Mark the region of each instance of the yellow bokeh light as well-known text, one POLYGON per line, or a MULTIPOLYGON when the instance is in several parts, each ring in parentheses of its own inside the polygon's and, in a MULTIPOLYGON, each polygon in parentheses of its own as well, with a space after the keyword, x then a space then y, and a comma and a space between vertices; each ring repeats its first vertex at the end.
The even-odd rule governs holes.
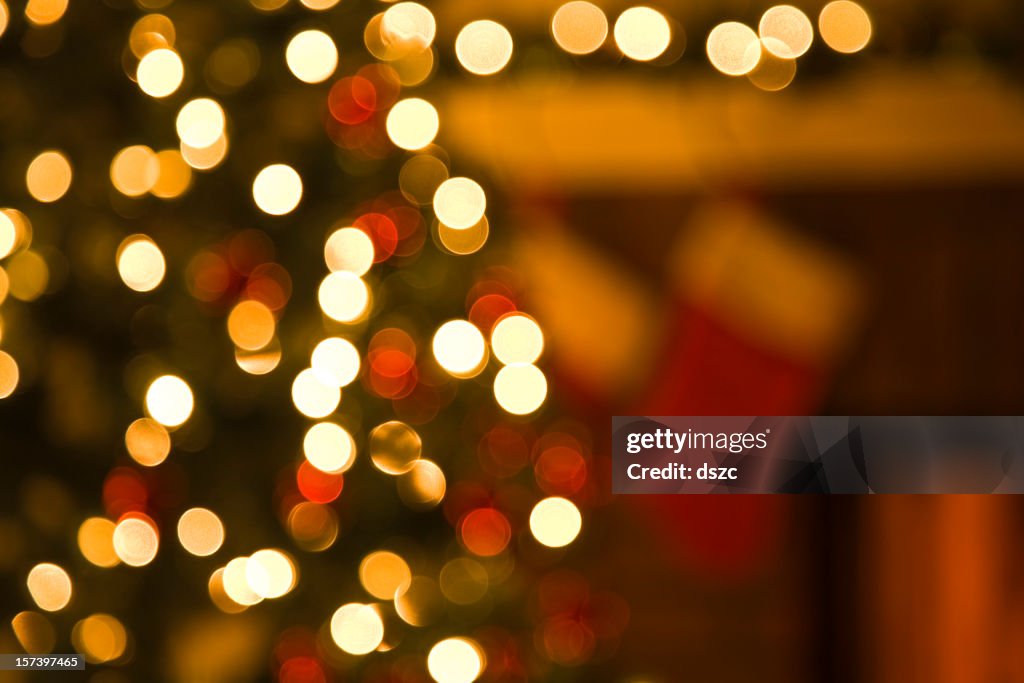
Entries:
POLYGON ((484 76, 498 73, 509 63, 513 52, 513 39, 508 30, 497 22, 489 20, 478 20, 468 24, 458 33, 455 44, 455 50, 459 63, 472 74, 484 76))
POLYGON ((788 49, 781 46, 780 41, 772 38, 762 38, 760 42, 763 46, 760 60, 755 68, 746 77, 759 89, 769 92, 773 92, 781 90, 788 86, 794 79, 797 71, 797 61, 793 59, 787 59, 776 56, 778 51, 788 49))
POLYGON ((625 56, 636 61, 651 61, 662 55, 669 46, 672 38, 671 26, 663 14, 651 7, 633 7, 624 11, 616 21, 614 28, 614 37, 616 44, 625 56))
POLYGON ((745 75, 756 67, 760 58, 760 44, 757 34, 749 27, 739 22, 726 22, 718 25, 710 32, 706 45, 707 54, 712 65, 718 70, 726 75, 735 76, 745 75))
MULTIPOLYGON (((1 306, 8 294, 10 285, 9 278, 5 270, 0 266, 0 304, 1 306)), ((2 341, 2 325, 0 325, 0 341, 2 341)))
POLYGON ((68 7, 68 0, 28 0, 25 9, 25 17, 33 24, 39 26, 43 26, 55 23, 62 18, 68 7))
POLYGON ((486 211, 486 196, 481 186, 473 180, 463 177, 456 177, 443 181, 434 193, 433 204, 434 212, 440 222, 453 229, 467 229, 473 227, 483 218, 486 211))
POLYGON ((325 244, 324 254, 326 264, 331 271, 346 271, 358 276, 364 275, 373 265, 375 254, 373 242, 365 231, 352 227, 346 227, 334 231, 328 238, 325 244))
POLYGON ((500 407, 510 413, 517 415, 526 415, 536 411, 543 403, 547 394, 547 382, 545 376, 536 366, 529 364, 511 364, 504 367, 499 371, 494 381, 494 395, 500 407))
POLYGON ((179 377, 171 375, 164 375, 153 381, 148 387, 145 398, 145 402, 147 413, 158 422, 166 427, 175 427, 179 426, 189 419, 194 407, 194 398, 191 390, 187 383, 179 377))
POLYGON ((422 206, 431 204, 437 188, 449 177, 448 169, 444 162, 430 154, 420 154, 412 157, 403 165, 399 175, 399 183, 402 193, 409 201, 422 206))
POLYGON ((110 167, 110 178, 115 188, 124 195, 134 197, 140 196, 150 191, 157 181, 159 176, 160 166, 155 153, 149 147, 142 145, 135 145, 122 149, 114 158, 110 167))
POLYGON ((104 568, 114 567, 121 562, 113 547, 113 534, 116 526, 111 520, 99 517, 86 518, 80 526, 77 533, 77 543, 80 551, 85 559, 94 565, 104 568))
POLYGON ((192 175, 191 168, 178 150, 169 149, 161 151, 156 154, 158 169, 157 179, 150 191, 154 196, 164 199, 171 199, 181 195, 190 187, 192 175))
POLYGON ((299 547, 308 551, 319 552, 327 549, 334 543, 338 534, 338 517, 331 507, 307 501, 305 501, 292 508, 288 515, 287 526, 289 533, 299 547))
POLYGON ((369 304, 370 293, 368 287, 362 279, 352 273, 345 271, 338 271, 330 274, 323 280, 318 290, 318 301, 323 312, 333 320, 344 323, 352 323, 362 318, 367 311, 369 304))
POLYGON ((290 557, 280 550, 272 549, 263 549, 252 554, 247 560, 245 569, 246 573, 246 580, 252 592, 264 599, 274 599, 282 597, 293 589, 297 580, 295 566, 290 557))
POLYGON ((405 622, 411 625, 420 627, 427 626, 436 621, 443 615, 446 607, 443 596, 436 582, 426 576, 414 576, 406 591, 395 598, 393 602, 397 615, 405 622))
POLYGON ((483 335, 476 326, 466 320, 453 320, 445 323, 437 330, 432 341, 433 354, 439 365, 451 375, 461 378, 473 377, 481 372, 487 361, 487 347, 483 335))
POLYGON ((8 8, 4 0, 0 0, 0 36, 2 36, 6 29, 9 23, 9 17, 10 17, 8 8))
POLYGON ((314 424, 307 432, 303 440, 303 452, 308 462, 317 469, 329 473, 338 473, 346 471, 354 464, 356 453, 355 443, 350 434, 342 426, 329 422, 314 424))
POLYGON ((559 7, 553 17, 551 27, 552 34, 558 46, 571 54, 580 55, 589 54, 596 51, 604 44, 608 34, 608 21, 604 12, 597 6, 584 0, 574 0, 559 7))
POLYGON ((200 98, 189 101, 181 108, 176 118, 176 130, 181 142, 190 147, 198 149, 208 148, 216 143, 225 133, 226 119, 222 107, 214 100, 207 98, 200 98))
POLYGON ((285 164, 273 164, 262 169, 255 178, 252 188, 253 197, 259 209, 270 215, 279 216, 287 214, 294 210, 298 205, 302 197, 303 189, 301 177, 293 168, 285 164))
POLYGON ((49 268, 44 258, 36 251, 28 250, 16 254, 8 260, 7 269, 10 294, 17 299, 23 301, 33 301, 44 293, 49 283, 49 268))
POLYGON ((338 60, 338 52, 334 41, 324 32, 317 30, 306 30, 295 35, 289 42, 286 49, 286 62, 291 72, 301 81, 312 84, 323 82, 333 74, 337 66, 338 60))
POLYGON ((171 440, 166 428, 155 420, 148 418, 139 418, 130 424, 125 433, 126 449, 133 460, 144 466, 153 467, 162 463, 169 455, 171 448, 171 440))
POLYGON ((437 237, 442 246, 452 254, 461 255, 467 255, 479 251, 486 243, 489 236, 489 222, 485 215, 476 225, 466 229, 454 229, 438 221, 437 226, 437 237))
POLYGON ((8 398, 15 390, 19 381, 19 368, 14 358, 9 354, 0 349, 0 400, 8 398))
POLYGON ((280 344, 275 337, 268 346, 256 351, 249 351, 239 348, 235 348, 235 357, 236 363, 246 374, 259 375, 265 375, 277 368, 282 357, 282 350, 280 344))
POLYGON ((180 517, 177 524, 177 533, 179 541, 184 549, 192 555, 204 557, 209 556, 217 552, 223 544, 225 537, 225 532, 223 524, 217 515, 209 509, 197 507, 185 511, 180 517))
POLYGON ((225 588, 224 579, 225 568, 222 567, 217 569, 212 573, 208 582, 208 589, 211 600, 218 609, 227 614, 237 614, 247 610, 247 605, 243 605, 237 602, 228 595, 225 588))
POLYGON ((531 512, 529 521, 531 532, 538 542, 546 546, 555 548, 567 546, 574 541, 581 531, 582 525, 582 517, 576 505, 564 498, 558 497, 551 497, 538 502, 531 512))
POLYGON ((824 42, 830 47, 838 52, 850 54, 857 52, 864 48, 870 41, 872 34, 872 26, 870 17, 863 7, 857 3, 847 0, 837 0, 826 5, 822 10, 819 16, 819 31, 824 42))
POLYGON ((339 0, 301 0, 301 4, 307 8, 316 11, 323 11, 331 8, 338 4, 339 0))
POLYGON ((333 337, 321 341, 315 348, 311 356, 311 367, 323 382, 340 388, 348 385, 358 377, 361 365, 359 353, 355 346, 345 338, 333 337))
POLYGON ((529 316, 522 314, 511 314, 500 319, 494 327, 491 334, 491 347, 497 359, 503 364, 524 363, 534 363, 540 356, 544 347, 544 338, 543 333, 538 324, 529 316))
POLYGON ((72 641, 76 651, 82 654, 87 662, 97 664, 112 662, 123 655, 127 646, 127 632, 119 620, 109 614, 94 614, 76 623, 72 631, 72 641))
POLYGON ((349 654, 358 655, 364 655, 375 650, 383 642, 384 632, 384 625, 380 615, 373 606, 359 603, 349 603, 336 610, 331 619, 330 628, 332 639, 338 647, 349 654))
POLYGON ((433 43, 436 33, 436 22, 434 16, 427 7, 415 2, 400 2, 391 6, 384 13, 381 19, 381 34, 388 42, 405 44, 424 50, 433 43))
POLYGON ((26 182, 27 188, 32 197, 41 202, 48 203, 59 200, 69 190, 72 180, 72 169, 68 160, 60 151, 50 150, 43 152, 33 159, 26 172, 26 182))
POLYGON ((260 602, 264 599, 254 592, 248 581, 247 573, 249 558, 245 557, 235 557, 225 566, 221 579, 223 590, 230 599, 239 605, 250 606, 260 602))
POLYGON ((134 55, 141 59, 152 50, 173 46, 176 39, 176 29, 173 23, 167 16, 160 14, 147 14, 134 23, 129 35, 129 45, 134 55))
POLYGON ((144 55, 137 66, 136 77, 139 87, 146 94, 155 98, 164 98, 176 92, 184 80, 184 65, 178 53, 172 49, 166 48, 160 48, 151 51, 144 55))
POLYGON ((428 655, 427 662, 428 670, 432 678, 438 683, 471 683, 479 677, 483 670, 485 662, 482 651, 478 644, 466 638, 448 638, 437 643, 432 647, 428 655))
POLYGON ((162 281, 166 272, 166 265, 163 254, 159 247, 152 239, 145 235, 131 235, 122 241, 117 251, 116 258, 119 275, 126 286, 135 291, 144 292, 153 291, 162 281))
POLYGON ((17 224, 4 212, 0 212, 0 259, 4 258, 14 251, 18 244, 19 238, 17 224))
POLYGON ((359 568, 359 579, 365 590, 373 596, 382 600, 391 600, 405 592, 408 588, 412 579, 410 568, 403 558, 393 552, 385 551, 377 551, 366 556, 362 561, 359 568))
POLYGON ((117 523, 112 538, 115 551, 122 562, 129 566, 140 567, 149 564, 156 556, 159 546, 159 537, 156 529, 151 521, 137 517, 128 517, 117 523))
POLYGON ((26 653, 39 655, 52 653, 56 641, 56 635, 54 627, 46 617, 38 612, 22 611, 15 615, 11 621, 12 630, 18 642, 26 653))
POLYGON ((212 145, 205 147, 193 147, 182 141, 180 145, 180 153, 188 166, 197 170, 210 170, 219 165, 226 157, 229 145, 227 135, 221 135, 212 145))
POLYGON ((424 459, 420 459, 415 461, 411 469, 400 476, 397 482, 397 488, 399 496, 406 505, 415 509, 424 509, 434 507, 443 500, 446 490, 446 480, 442 470, 436 463, 424 459))
POLYGON ((395 145, 403 149, 412 151, 419 150, 431 144, 438 133, 440 124, 438 114, 433 105, 421 98, 410 98, 397 102, 392 108, 387 117, 386 124, 387 134, 395 145))
POLYGON ((441 589, 447 599, 455 604, 466 605, 475 603, 485 596, 490 582, 486 569, 478 562, 469 558, 457 558, 445 564, 440 573, 439 580, 441 589))
POLYGON ((813 28, 810 20, 804 12, 794 6, 781 5, 770 8, 762 15, 758 30, 766 50, 777 57, 784 59, 795 59, 806 53, 813 41, 813 28))
POLYGON ((276 328, 276 322, 272 311, 264 304, 255 300, 246 300, 237 304, 232 310, 228 317, 227 324, 229 335, 233 343, 239 348, 250 351, 256 351, 265 347, 273 340, 276 328))
POLYGON ((69 604, 72 594, 72 584, 68 573, 58 565, 50 563, 42 563, 34 566, 29 572, 27 578, 27 587, 32 598, 40 609, 51 612, 59 611, 69 604))
POLYGON ((341 398, 341 389, 323 382, 311 368, 307 368, 298 374, 292 384, 292 399, 297 410, 308 417, 318 419, 331 414, 339 405, 341 398))
POLYGON ((422 442, 418 433, 411 426, 399 421, 389 421, 379 425, 372 430, 369 436, 369 451, 372 462, 380 471, 393 475, 403 474, 410 471, 422 454, 422 442))

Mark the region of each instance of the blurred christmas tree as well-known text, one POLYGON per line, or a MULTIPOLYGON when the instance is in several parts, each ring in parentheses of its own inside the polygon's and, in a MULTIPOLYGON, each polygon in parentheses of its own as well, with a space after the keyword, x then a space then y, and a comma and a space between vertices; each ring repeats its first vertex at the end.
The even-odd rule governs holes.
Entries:
MULTIPOLYGON (((434 142, 440 119, 431 103, 408 94, 438 72, 434 16, 423 6, 409 1, 387 6, 331 0, 220 2, 30 0, 22 13, 0 3, 0 120, 5 156, 0 234, 2 320, 0 446, 10 469, 3 491, 15 503, 0 527, 10 624, 3 651, 80 652, 98 668, 90 680, 442 681, 556 679, 552 665, 580 665, 621 634, 628 610, 615 596, 593 594, 580 575, 551 569, 582 528, 580 508, 594 504, 588 436, 574 424, 530 424, 547 397, 547 379, 534 364, 544 348, 541 328, 524 312, 517 275, 480 253, 490 235, 485 193, 434 142)), ((480 22, 457 46, 462 66, 477 74, 496 73, 508 62, 512 44, 498 24, 480 22)))

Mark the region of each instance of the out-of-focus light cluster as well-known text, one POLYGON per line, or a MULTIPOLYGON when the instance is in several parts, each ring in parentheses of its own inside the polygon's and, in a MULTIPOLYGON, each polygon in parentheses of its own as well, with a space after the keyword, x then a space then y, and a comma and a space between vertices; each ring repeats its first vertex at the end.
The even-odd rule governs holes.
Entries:
POLYGON ((304 82, 312 84, 320 83, 328 79, 335 71, 338 61, 338 51, 336 45, 329 35, 319 30, 312 29, 303 31, 295 35, 289 42, 286 49, 286 61, 289 68, 295 77, 304 82))
POLYGON ((479 677, 485 667, 485 660, 482 649, 476 642, 469 639, 456 637, 443 640, 435 644, 431 649, 427 657, 428 670, 432 678, 438 683, 471 683, 479 677))
POLYGON ((281 598, 293 590, 298 581, 297 569, 293 559, 282 550, 269 548, 256 551, 252 555, 233 558, 224 566, 214 571, 208 584, 211 599, 218 608, 227 613, 237 613, 264 600, 281 598))
POLYGON ((184 549, 192 555, 203 557, 212 555, 218 551, 224 541, 225 533, 223 524, 218 516, 211 510, 204 508, 191 508, 183 513, 178 520, 177 531, 179 541, 184 549))
POLYGON ((490 20, 476 20, 464 26, 457 35, 455 43, 455 52, 461 66, 469 73, 480 76, 494 75, 504 69, 512 58, 513 50, 513 41, 511 33, 500 23, 490 20))
POLYGON ((162 281, 166 272, 166 264, 162 252, 159 247, 152 239, 145 235, 133 235, 124 239, 118 248, 116 258, 118 271, 124 284, 134 291, 141 292, 147 292, 156 289, 162 281))
POLYGON ((51 203, 58 200, 66 194, 72 184, 72 167, 66 156, 61 151, 49 150, 41 153, 32 160, 26 172, 26 183, 29 194, 38 201, 45 203, 51 203))

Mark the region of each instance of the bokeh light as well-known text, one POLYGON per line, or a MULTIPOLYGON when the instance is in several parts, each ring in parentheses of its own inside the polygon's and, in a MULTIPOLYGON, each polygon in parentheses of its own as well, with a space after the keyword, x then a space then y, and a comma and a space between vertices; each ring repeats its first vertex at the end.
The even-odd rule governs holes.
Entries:
POLYGON ((427 662, 428 670, 432 678, 438 683, 471 683, 479 677, 483 670, 485 663, 481 648, 475 642, 468 639, 455 637, 443 640, 435 644, 431 649, 428 655, 427 662))
POLYGON ((185 193, 191 185, 192 173, 191 168, 178 150, 169 149, 158 152, 156 156, 159 170, 157 175, 157 179, 150 191, 154 196, 164 199, 173 199, 185 193))
POLYGON ((69 161, 61 152, 54 150, 49 150, 43 152, 33 159, 26 172, 26 183, 28 191, 33 198, 41 202, 50 203, 59 200, 69 190, 72 180, 72 168, 69 161))
POLYGON ((358 377, 361 366, 361 362, 358 350, 351 342, 344 338, 334 337, 323 340, 315 347, 311 357, 311 367, 318 376, 324 383, 341 388, 348 385, 358 377))
POLYGON ((464 546, 473 554, 483 557, 491 557, 500 554, 508 545, 511 539, 511 528, 507 517, 499 511, 490 507, 482 507, 471 511, 461 519, 458 529, 460 538, 464 546))
POLYGON ((372 430, 369 436, 369 454, 374 465, 384 473, 394 475, 404 474, 412 469, 422 453, 422 442, 418 433, 411 426, 399 421, 389 421, 379 425, 372 430))
POLYGON ((788 50, 775 38, 762 38, 760 60, 757 65, 747 76, 748 80, 758 88, 767 92, 773 92, 781 90, 788 86, 794 79, 797 71, 797 60, 778 57, 776 52, 788 50), (769 50, 769 46, 774 46, 774 50, 769 50))
POLYGON ((9 293, 15 298, 22 301, 34 301, 45 292, 49 283, 50 273, 46 260, 37 252, 33 250, 26 250, 18 253, 11 257, 7 264, 6 270, 9 282, 9 293))
POLYGON ((760 58, 760 48, 758 36, 751 28, 739 22, 732 21, 719 24, 709 34, 706 45, 707 54, 712 65, 722 73, 732 76, 745 75, 755 68, 760 58))
POLYGON ((227 136, 223 134, 208 147, 194 147, 182 141, 180 147, 180 154, 188 166, 196 170, 207 171, 217 167, 226 157, 229 145, 227 136))
POLYGON ((134 145, 120 150, 112 161, 110 168, 110 176, 112 183, 117 190, 126 196, 137 197, 149 192, 159 179, 160 166, 154 151, 145 145, 134 145))
POLYGON ((115 551, 120 560, 127 565, 134 567, 142 567, 152 562, 158 552, 159 544, 159 536, 154 523, 147 517, 138 514, 124 518, 116 524, 112 539, 115 551))
POLYGON ((0 400, 5 399, 12 395, 18 385, 20 374, 18 364, 11 355, 4 351, 0 350, 0 400))
POLYGON ((242 606, 250 606, 262 602, 263 598, 254 591, 248 581, 248 570, 249 557, 237 557, 230 560, 223 569, 221 580, 224 592, 234 602, 242 606))
POLYGON ((194 400, 192 392, 187 383, 179 377, 171 375, 164 375, 153 381, 148 387, 145 398, 146 410, 151 417, 161 424, 167 427, 177 427, 187 421, 191 414, 194 406, 194 400))
POLYGON ((425 576, 415 576, 411 581, 408 588, 394 599, 395 610, 402 621, 413 626, 422 627, 427 626, 437 621, 445 611, 444 597, 435 581, 425 576))
POLYGON ((434 194, 433 207, 438 220, 447 226, 454 229, 467 229, 473 227, 483 218, 486 211, 486 196, 483 189, 477 182, 465 177, 456 177, 448 179, 441 183, 434 194))
POLYGON ((477 327, 465 320, 453 320, 445 323, 436 331, 432 341, 433 354, 439 365, 447 372, 455 377, 464 378, 473 377, 481 372, 487 361, 487 349, 485 339, 477 327))
POLYGON ((248 559, 245 566, 246 580, 253 592, 260 597, 266 599, 276 599, 285 595, 293 589, 297 581, 297 576, 294 562, 285 552, 275 549, 262 549, 252 554, 248 559))
POLYGON ((29 22, 38 26, 44 26, 52 24, 60 20, 66 11, 70 0, 28 0, 25 9, 25 15, 29 22))
POLYGON ((76 651, 82 654, 87 662, 94 664, 100 664, 112 662, 123 655, 127 646, 127 632, 119 620, 109 614, 94 614, 83 619, 76 623, 72 630, 71 639, 76 651))
POLYGON ((333 74, 337 66, 338 60, 338 50, 333 40, 324 32, 317 30, 305 30, 295 35, 289 42, 286 49, 286 61, 289 69, 299 80, 312 84, 323 82, 333 74))
POLYGON ((364 655, 375 650, 383 642, 384 632, 384 625, 380 615, 373 606, 359 603, 349 603, 336 610, 331 619, 330 628, 332 639, 341 650, 353 655, 364 655))
POLYGON ((139 418, 131 423, 125 433, 125 443, 127 451, 132 459, 143 466, 154 467, 164 462, 170 453, 171 447, 171 438, 166 428, 154 419, 146 418, 139 418))
POLYGON ((386 120, 386 128, 389 137, 395 145, 403 149, 412 151, 419 150, 431 144, 438 133, 440 124, 438 113, 432 104, 421 98, 409 98, 398 102, 390 110, 386 120))
POLYGON ((303 450, 306 460, 314 467, 324 472, 331 473, 340 473, 348 470, 355 461, 356 449, 352 436, 341 426, 330 422, 323 422, 313 425, 306 433, 303 440, 303 450))
POLYGON ((96 566, 104 568, 109 568, 121 563, 114 549, 113 542, 113 534, 116 526, 111 520, 100 517, 90 517, 83 521, 78 530, 77 537, 78 548, 87 561, 96 566))
POLYGON ((651 61, 662 55, 668 48, 672 38, 671 27, 667 19, 661 12, 649 7, 633 7, 624 11, 617 19, 614 28, 614 37, 616 44, 625 56, 636 61, 651 61))
POLYGON ((72 584, 68 573, 60 566, 50 563, 42 563, 36 565, 29 571, 26 582, 30 595, 38 607, 44 611, 53 612, 58 611, 67 606, 71 599, 72 593, 72 584))
POLYGON ((359 228, 351 227, 346 227, 334 231, 328 238, 325 244, 325 261, 330 271, 346 271, 358 276, 364 275, 374 263, 375 251, 373 242, 367 233, 359 228))
POLYGON ((547 381, 542 371, 534 365, 528 364, 510 364, 502 368, 495 377, 494 384, 494 394, 499 406, 509 413, 516 415, 526 415, 534 412, 541 407, 547 395, 547 381))
POLYGON ((411 469, 400 476, 397 482, 397 488, 399 496, 406 505, 414 509, 428 509, 441 503, 445 495, 446 489, 446 480, 443 472, 437 464, 429 460, 423 459, 417 459, 411 469))
POLYGON ((552 34, 557 44, 568 53, 578 55, 589 54, 596 51, 604 44, 608 34, 608 20, 603 10, 591 3, 584 0, 574 0, 559 7, 554 14, 551 25, 552 34))
POLYGON ((56 641, 56 632, 50 620, 40 613, 31 611, 21 611, 11 619, 11 628, 18 642, 26 653, 39 655, 52 653, 56 641))
POLYGON ((382 15, 380 28, 382 34, 387 41, 411 45, 421 50, 425 50, 433 43, 436 33, 436 20, 428 8, 418 2, 398 2, 390 7, 382 15))
POLYGON ((403 165, 399 175, 399 185, 403 195, 412 203, 422 206, 431 204, 437 189, 449 176, 448 169, 444 162, 431 154, 421 154, 412 157, 403 165))
POLYGON ((468 24, 458 33, 455 44, 455 50, 459 63, 470 73, 482 76, 493 75, 502 70, 510 61, 513 51, 513 39, 508 30, 500 24, 491 20, 478 20, 468 24))
POLYGON ((489 577, 486 569, 478 562, 470 558, 463 557, 452 560, 445 564, 440 573, 439 582, 442 592, 449 601, 461 605, 468 605, 479 601, 485 596, 489 587, 489 577))
POLYGON ((227 325, 229 336, 234 344, 239 348, 250 351, 254 351, 264 348, 270 343, 274 336, 276 328, 276 322, 272 311, 264 304, 255 300, 245 300, 237 304, 228 316, 227 325))
POLYGON ((178 53, 172 49, 166 48, 159 48, 148 52, 140 61, 136 71, 136 79, 142 91, 149 96, 156 98, 164 98, 176 92, 184 80, 184 65, 178 53))
POLYGON ((374 597, 383 600, 392 600, 409 588, 412 578, 410 568, 403 558, 397 554, 389 551, 378 551, 369 554, 361 562, 359 568, 359 576, 360 582, 366 591, 374 597))
POLYGON ((369 304, 370 292, 364 281, 352 273, 345 271, 338 271, 330 274, 322 281, 318 291, 318 300, 322 311, 333 320, 344 323, 352 323, 362 318, 367 311, 369 304))
POLYGON ((319 419, 331 414, 338 406, 341 400, 341 392, 339 388, 326 383, 320 379, 316 372, 311 368, 307 368, 299 373, 295 378, 292 385, 292 397, 296 410, 310 418, 319 419))
POLYGON ((441 245, 448 251, 456 255, 469 255, 477 252, 485 245, 489 236, 489 222, 485 216, 475 225, 467 229, 454 229, 438 221, 437 226, 437 238, 441 245))
POLYGON ((254 180, 252 188, 253 197, 258 208, 267 214, 278 216, 288 214, 297 207, 302 197, 303 189, 301 177, 293 168, 285 164, 273 164, 264 168, 259 172, 254 180))
POLYGON ((563 547, 572 543, 580 533, 582 526, 582 517, 577 506, 567 499, 560 497, 550 497, 537 503, 531 512, 529 522, 531 532, 538 542, 546 546, 554 548, 563 547))
POLYGON ((178 539, 184 549, 192 555, 203 557, 209 556, 217 552, 223 544, 225 537, 225 532, 223 524, 218 516, 212 511, 206 508, 196 507, 185 511, 180 517, 177 524, 177 531, 178 539))
POLYGON ((819 32, 825 43, 834 50, 843 53, 855 53, 866 47, 872 37, 872 26, 870 17, 862 6, 849 0, 836 0, 825 5, 819 16, 819 32))
POLYGON ((136 234, 125 238, 118 247, 116 258, 118 272, 125 285, 136 292, 148 292, 154 290, 162 282, 166 272, 166 263, 162 252, 157 244, 146 235, 136 234))
POLYGON ((226 119, 223 109, 216 101, 208 98, 200 98, 189 101, 181 108, 176 118, 176 131, 182 143, 194 149, 205 149, 215 144, 225 133, 226 119))
POLYGON ((813 29, 810 19, 802 10, 790 5, 782 5, 769 8, 761 17, 758 31, 765 49, 777 57, 784 59, 795 59, 806 53, 813 41, 813 29))
POLYGON ((491 347, 497 359, 504 364, 524 363, 533 364, 540 356, 544 347, 544 337, 541 328, 531 317, 518 313, 514 313, 501 318, 495 325, 491 333, 491 347))

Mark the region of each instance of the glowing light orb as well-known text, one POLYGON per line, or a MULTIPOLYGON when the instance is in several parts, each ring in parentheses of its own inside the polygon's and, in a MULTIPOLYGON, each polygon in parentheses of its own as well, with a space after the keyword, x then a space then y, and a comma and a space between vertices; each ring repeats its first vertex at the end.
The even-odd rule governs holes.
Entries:
POLYGON ((352 227, 346 227, 335 231, 331 234, 325 244, 325 261, 330 271, 346 271, 358 276, 364 275, 373 265, 375 254, 373 242, 365 231, 352 227))
POLYGON ((263 303, 253 300, 246 300, 237 304, 232 310, 228 318, 227 325, 230 338, 235 345, 243 350, 256 351, 265 347, 272 341, 276 328, 276 322, 272 311, 263 303))
POLYGON ((636 61, 651 61, 662 55, 669 46, 672 36, 671 26, 665 16, 660 12, 649 7, 633 7, 624 11, 616 21, 614 28, 614 37, 616 44, 625 56, 636 61))
POLYGON ((607 37, 609 25, 605 13, 597 6, 584 0, 574 0, 559 7, 552 18, 551 31, 556 42, 564 51, 577 55, 585 55, 596 51, 603 45, 607 37))
POLYGON ((734 76, 745 75, 755 68, 760 58, 760 48, 758 36, 750 27, 738 22, 726 22, 716 26, 709 34, 706 44, 706 51, 712 65, 723 74, 734 76))
POLYGON ((162 252, 157 244, 147 235, 130 235, 122 241, 117 251, 116 258, 118 272, 125 285, 136 292, 147 292, 156 289, 162 281, 166 272, 166 263, 162 252))
POLYGON ((384 625, 379 613, 370 605, 355 603, 349 603, 336 610, 331 619, 330 628, 332 638, 338 647, 349 654, 358 655, 364 655, 375 650, 383 642, 384 630, 384 625))
POLYGON ((149 415, 158 422, 167 427, 175 427, 179 426, 189 419, 194 407, 194 398, 191 390, 187 383, 179 377, 171 375, 166 375, 158 378, 152 382, 147 390, 145 399, 146 409, 149 415))
POLYGON ((68 573, 58 565, 50 563, 36 564, 29 572, 26 581, 29 592, 33 600, 40 609, 51 612, 59 611, 69 604, 72 594, 72 584, 68 573))
POLYGON ((569 500, 559 497, 550 497, 537 503, 531 513, 529 521, 531 532, 538 542, 546 546, 554 548, 563 547, 572 543, 580 533, 582 526, 582 517, 577 507, 569 500))
POLYGON ((788 5, 781 5, 770 8, 762 15, 759 25, 758 32, 764 44, 765 49, 777 57, 784 59, 795 59, 806 53, 813 41, 813 28, 810 20, 806 14, 798 8, 788 5))
POLYGON ((513 40, 509 31, 499 23, 489 20, 479 20, 467 24, 456 37, 455 50, 459 63, 470 73, 483 76, 492 75, 501 71, 510 61, 513 51, 513 40))
POLYGON ((449 638, 439 642, 432 647, 428 655, 427 664, 430 675, 438 683, 471 683, 479 677, 484 667, 484 658, 479 645, 467 638, 449 638))
POLYGON ((172 49, 166 48, 160 48, 148 52, 140 61, 136 71, 136 78, 139 86, 145 94, 155 98, 164 98, 176 92, 184 79, 184 65, 178 53, 172 49))
POLYGON ((182 514, 178 521, 177 528, 178 539, 184 549, 192 555, 203 557, 209 556, 217 552, 222 545, 225 537, 225 532, 223 524, 218 516, 209 509, 196 507, 188 510, 182 514))
POLYGON ((329 78, 335 71, 338 61, 338 52, 334 41, 324 32, 317 30, 306 30, 295 35, 289 42, 286 49, 286 62, 291 72, 301 81, 312 84, 320 83, 329 78))
POLYGON ((330 274, 322 281, 318 291, 318 301, 323 312, 333 320, 344 323, 351 323, 360 319, 367 311, 370 295, 369 290, 364 281, 352 273, 344 271, 338 271, 330 274))
POLYGON ((501 318, 494 327, 491 334, 491 346, 497 359, 504 364, 524 363, 531 364, 538 359, 544 349, 544 338, 542 330, 536 322, 528 316, 521 314, 513 314, 501 318))
POLYGON ((432 143, 439 131, 440 123, 437 111, 432 104, 421 98, 409 98, 397 102, 389 112, 386 122, 386 129, 389 137, 395 145, 403 149, 413 151, 423 149, 432 143))
POLYGON ((33 159, 26 172, 26 185, 31 196, 38 201, 45 203, 52 203, 63 197, 70 187, 73 175, 71 165, 65 156, 60 151, 50 150, 42 153, 33 159))
POLYGON ((394 475, 403 474, 412 469, 422 453, 422 442, 418 433, 411 426, 399 421, 389 421, 375 427, 370 433, 368 446, 371 459, 374 465, 380 470, 388 474, 394 475))
POLYGON ((317 345, 312 354, 311 361, 311 366, 314 371, 323 382, 340 388, 348 385, 358 377, 361 365, 359 353, 355 346, 346 339, 336 337, 323 340, 317 345))
POLYGON ((292 167, 284 164, 273 164, 262 169, 254 180, 252 190, 253 197, 259 209, 268 214, 276 216, 286 215, 297 207, 302 197, 303 189, 301 177, 292 167))
POLYGON ((351 436, 342 426, 329 422, 322 422, 314 425, 307 431, 303 441, 303 447, 304 455, 311 465, 321 471, 334 474, 346 471, 354 464, 356 453, 355 443, 351 436))
POLYGON ((140 567, 149 564, 155 557, 158 551, 159 543, 159 537, 156 529, 151 521, 138 517, 128 517, 117 523, 113 535, 113 543, 115 551, 122 562, 133 567, 140 567))
POLYGON ((819 16, 819 31, 825 43, 838 52, 850 54, 862 50, 870 41, 872 34, 872 26, 870 17, 861 5, 848 0, 837 0, 826 5, 822 10, 819 16))
POLYGON ((483 336, 477 327, 465 320, 453 320, 445 323, 438 329, 433 338, 432 345, 433 354, 439 365, 455 377, 465 378, 475 376, 483 369, 487 359, 487 347, 483 336))
POLYGON ((528 364, 510 364, 501 369, 495 378, 494 385, 494 394, 499 406, 511 414, 520 415, 526 415, 534 412, 542 406, 547 394, 547 381, 542 371, 534 365, 528 364))
POLYGON ((361 563, 359 569, 360 581, 366 591, 376 598, 383 600, 392 600, 406 590, 413 579, 408 565, 401 556, 389 551, 377 551, 366 556, 361 563))
POLYGON ((248 558, 245 569, 247 582, 254 593, 264 599, 275 599, 284 596, 294 588, 297 579, 295 566, 290 557, 280 550, 272 549, 263 549, 254 553, 248 558))
POLYGON ((443 181, 435 192, 433 200, 433 207, 438 220, 448 227, 455 229, 468 229, 474 226, 483 218, 486 211, 486 196, 481 186, 473 180, 463 177, 456 177, 443 181))
POLYGON ((181 108, 176 118, 176 131, 182 143, 196 149, 208 148, 218 142, 225 132, 226 122, 224 111, 216 101, 208 98, 200 98, 189 101, 181 108))

